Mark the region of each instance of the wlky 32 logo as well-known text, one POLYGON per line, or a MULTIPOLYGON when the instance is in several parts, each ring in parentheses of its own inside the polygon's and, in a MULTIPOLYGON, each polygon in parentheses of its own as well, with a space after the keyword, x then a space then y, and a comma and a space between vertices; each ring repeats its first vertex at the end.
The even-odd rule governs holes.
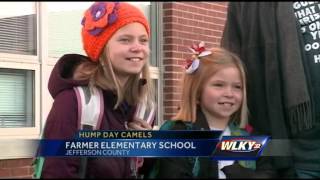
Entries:
POLYGON ((214 152, 213 153, 213 159, 218 160, 237 160, 241 159, 246 160, 252 160, 256 159, 261 155, 262 151, 267 144, 269 137, 267 136, 223 136, 216 146, 216 148, 214 152))

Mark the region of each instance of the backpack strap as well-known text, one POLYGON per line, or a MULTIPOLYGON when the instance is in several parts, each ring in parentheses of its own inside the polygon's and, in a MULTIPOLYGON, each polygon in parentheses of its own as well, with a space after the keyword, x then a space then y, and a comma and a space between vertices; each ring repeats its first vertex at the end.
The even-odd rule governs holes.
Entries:
MULTIPOLYGON (((238 127, 235 123, 231 123, 230 125, 229 123, 229 126, 231 133, 232 136, 249 136, 250 134, 249 132, 244 129, 238 127)), ((237 160, 238 163, 243 167, 252 169, 256 169, 256 160, 237 160)))
POLYGON ((43 167, 45 159, 44 157, 39 156, 35 158, 34 157, 32 164, 33 169, 34 171, 32 179, 40 179, 41 177, 43 167))
MULTIPOLYGON (((104 111, 104 104, 102 90, 98 88, 94 87, 91 89, 87 86, 79 86, 73 88, 76 94, 78 107, 78 129, 96 130, 100 129, 104 111)), ((33 177, 35 179, 40 179, 41 177, 43 167, 45 159, 45 157, 36 157, 33 161, 33 166, 34 170, 33 177)), ((87 158, 81 158, 81 161, 79 169, 79 177, 84 178, 86 173, 87 158)), ((41 134, 41 139, 43 138, 43 134, 41 134)))
POLYGON ((87 86, 78 86, 73 88, 75 92, 77 97, 78 107, 78 129, 98 130, 99 129, 101 124, 104 111, 104 104, 102 90, 98 88, 94 87, 90 88, 87 86))
MULTIPOLYGON (((104 111, 104 103, 102 91, 101 89, 94 87, 91 88, 91 89, 87 86, 78 86, 73 88, 75 92, 77 97, 78 107, 78 129, 81 130, 96 130, 100 129, 104 111)), ((80 160, 80 164, 78 172, 78 177, 80 178, 84 178, 86 177, 86 173, 87 163, 88 159, 86 157, 82 157, 80 160)))

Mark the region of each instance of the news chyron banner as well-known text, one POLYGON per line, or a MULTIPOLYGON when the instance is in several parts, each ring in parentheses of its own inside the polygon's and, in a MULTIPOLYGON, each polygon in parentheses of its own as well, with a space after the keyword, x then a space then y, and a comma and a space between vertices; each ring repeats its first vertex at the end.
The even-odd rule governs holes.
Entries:
POLYGON ((55 156, 64 157, 73 157, 77 156, 96 157, 100 156, 111 157, 190 157, 195 156, 210 157, 221 160, 226 159, 226 160, 231 159, 235 160, 240 159, 255 159, 259 157, 269 138, 268 136, 225 136, 221 137, 221 131, 186 131, 180 130, 176 131, 162 130, 160 131, 79 131, 79 132, 74 139, 67 140, 53 139, 45 139, 40 141, 38 152, 38 156, 51 157, 55 156))

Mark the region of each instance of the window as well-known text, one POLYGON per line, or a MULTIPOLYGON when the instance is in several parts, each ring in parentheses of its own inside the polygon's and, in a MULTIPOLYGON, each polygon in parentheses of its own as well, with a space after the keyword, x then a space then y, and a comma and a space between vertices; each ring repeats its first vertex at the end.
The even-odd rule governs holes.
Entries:
POLYGON ((34 93, 33 95, 34 89, 34 71, 28 70, 22 70, 12 69, 0 68, 0 128, 7 128, 30 127, 34 127, 34 93))
POLYGON ((35 55, 37 51, 36 47, 36 21, 35 8, 35 4, 31 2, 0 2, 0 46, 0 52, 7 53, 22 54, 31 55, 35 55))
MULTIPOLYGON (((82 27, 81 22, 85 10, 93 4, 93 2, 46 2, 46 7, 48 11, 48 42, 49 58, 58 58, 67 53, 76 53, 85 55, 82 45, 81 32, 82 27), (60 20, 63 19, 63 21, 60 20)), ((129 2, 142 10, 149 20, 150 18, 150 2, 129 2)), ((150 64, 154 64, 152 59, 150 64)))
POLYGON ((84 11, 94 2, 46 2, 48 13, 48 49, 49 57, 54 58, 60 58, 63 54, 72 53, 85 54, 82 47, 81 32, 81 22, 84 11), (63 21, 60 20, 63 19, 63 21))
POLYGON ((40 130, 40 89, 40 74, 39 43, 37 4, 36 2, 0 2, 0 87, 0 138, 17 137, 35 137, 39 136, 40 130))

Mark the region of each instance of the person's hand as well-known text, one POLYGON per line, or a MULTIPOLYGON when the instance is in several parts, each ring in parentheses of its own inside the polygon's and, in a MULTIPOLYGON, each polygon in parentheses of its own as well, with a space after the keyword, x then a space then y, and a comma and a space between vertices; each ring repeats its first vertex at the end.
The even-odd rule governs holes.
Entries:
POLYGON ((127 125, 129 130, 152 130, 151 124, 150 126, 146 121, 139 119, 134 119, 133 121, 128 123, 127 125))

